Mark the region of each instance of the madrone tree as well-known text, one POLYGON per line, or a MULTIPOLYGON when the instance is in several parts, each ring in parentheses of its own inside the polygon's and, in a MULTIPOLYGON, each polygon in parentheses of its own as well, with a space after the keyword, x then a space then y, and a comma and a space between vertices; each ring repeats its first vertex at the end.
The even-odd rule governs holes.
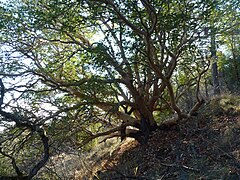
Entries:
POLYGON ((175 1, 143 0, 49 0, 16 0, 1 5, 0 32, 1 50, 1 64, 0 68, 1 84, 1 106, 0 110, 1 118, 0 125, 4 127, 0 141, 0 158, 8 159, 18 177, 28 174, 28 178, 33 177, 49 158, 49 152, 51 148, 60 148, 61 144, 68 143, 69 148, 74 145, 80 147, 99 137, 107 138, 120 136, 122 140, 126 137, 133 137, 141 143, 147 143, 149 133, 158 128, 163 128, 183 122, 190 117, 195 114, 204 101, 200 94, 200 82, 209 65, 208 53, 202 49, 202 40, 211 37, 207 32, 210 24, 209 19, 216 5, 216 1, 206 0, 187 0, 175 1), (195 103, 187 110, 179 106, 183 93, 190 88, 194 89, 195 98, 191 101, 195 103), (34 144, 34 150, 30 153, 37 154, 36 158, 39 162, 34 166, 28 161, 18 156, 19 152, 26 153, 26 149, 31 149, 30 144, 34 144), (175 114, 175 118, 163 122, 163 117, 175 114), (19 167, 22 161, 29 168, 19 167))

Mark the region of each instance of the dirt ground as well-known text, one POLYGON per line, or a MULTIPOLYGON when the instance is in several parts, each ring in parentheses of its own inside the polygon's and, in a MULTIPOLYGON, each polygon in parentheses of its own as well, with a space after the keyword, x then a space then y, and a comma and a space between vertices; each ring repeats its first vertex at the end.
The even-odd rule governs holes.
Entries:
POLYGON ((129 141, 123 144, 114 151, 110 157, 102 161, 102 168, 95 173, 93 179, 109 180, 120 179, 156 180, 167 179, 172 180, 179 179, 183 180, 188 179, 217 180, 221 179, 232 180, 240 180, 240 98, 234 104, 228 97, 224 100, 219 98, 211 101, 203 107, 197 116, 192 118, 186 123, 167 131, 159 130, 153 133, 147 145, 140 145, 134 141, 129 141))

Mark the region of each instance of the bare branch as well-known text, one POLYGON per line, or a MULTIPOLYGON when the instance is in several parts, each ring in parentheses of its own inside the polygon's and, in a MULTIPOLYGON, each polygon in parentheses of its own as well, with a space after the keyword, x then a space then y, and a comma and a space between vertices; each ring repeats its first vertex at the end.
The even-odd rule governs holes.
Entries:
POLYGON ((5 88, 4 85, 2 81, 2 79, 0 79, 0 95, 1 93, 0 102, 0 110, 3 103, 4 96, 5 92, 5 88))

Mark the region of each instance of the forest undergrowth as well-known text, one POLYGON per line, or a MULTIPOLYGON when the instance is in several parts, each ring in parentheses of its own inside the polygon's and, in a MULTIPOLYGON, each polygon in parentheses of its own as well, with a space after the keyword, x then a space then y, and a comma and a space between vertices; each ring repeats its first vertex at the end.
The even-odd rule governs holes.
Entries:
MULTIPOLYGON (((124 142, 114 151, 107 158, 103 158, 98 168, 94 168, 96 172, 91 172, 92 178, 105 180, 109 179, 137 179, 142 180, 161 179, 226 179, 231 180, 240 179, 240 96, 235 96, 226 95, 214 98, 203 106, 198 115, 185 123, 166 131, 162 130, 158 130, 153 133, 148 143, 143 146, 134 141, 130 141, 124 142)), ((75 177, 78 179, 90 179, 89 175, 84 177, 79 174, 75 177)))

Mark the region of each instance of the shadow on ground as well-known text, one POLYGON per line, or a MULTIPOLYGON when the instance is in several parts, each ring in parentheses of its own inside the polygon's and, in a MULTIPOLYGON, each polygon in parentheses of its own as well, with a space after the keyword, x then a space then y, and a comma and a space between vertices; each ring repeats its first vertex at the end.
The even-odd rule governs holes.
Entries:
POLYGON ((103 161, 101 170, 96 172, 93 179, 109 180, 116 179, 139 179, 137 180, 166 179, 172 180, 179 179, 222 179, 235 180, 240 179, 240 97, 234 98, 234 100, 229 97, 216 98, 202 108, 198 116, 191 119, 186 123, 177 128, 166 131, 159 130, 153 133, 147 145, 141 146, 133 141, 125 143, 112 153, 111 157, 103 161))

